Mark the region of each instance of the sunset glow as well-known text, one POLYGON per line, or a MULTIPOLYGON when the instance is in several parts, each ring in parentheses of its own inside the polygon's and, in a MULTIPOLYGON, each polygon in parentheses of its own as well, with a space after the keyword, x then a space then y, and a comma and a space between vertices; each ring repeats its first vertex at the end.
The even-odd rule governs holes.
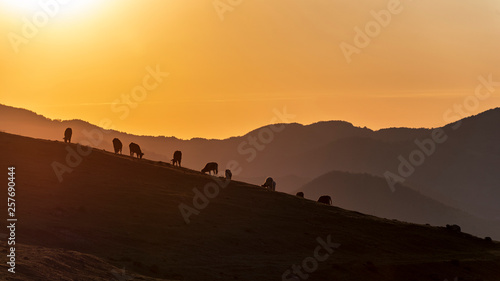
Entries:
POLYGON ((383 281, 498 280, 500 273, 500 61, 500 0, 11 0, 0 0, 0 131, 0 165, 3 175, 4 228, 1 233, 3 262, 0 280, 216 280, 231 281, 379 280, 383 281))
MULTIPOLYGON (((481 83, 478 78, 491 76, 492 81, 500 81, 500 36, 500 8, 496 1, 466 1, 460 4, 450 0, 436 2, 404 1, 393 7, 390 1, 371 1, 363 4, 350 1, 245 1, 224 11, 209 0, 190 2, 177 0, 161 1, 26 1, 0 0, 0 32, 5 36, 0 45, 1 73, 0 103, 29 109, 53 119, 81 119, 98 125, 103 120, 111 120, 114 129, 137 134, 176 136, 182 138, 202 137, 221 138, 242 134, 271 122, 275 116, 274 110, 286 110, 297 117, 292 121, 306 124, 324 120, 343 120, 374 129, 393 126, 428 127, 444 125, 450 121, 443 117, 447 111, 463 105, 481 83), (149 73, 148 68, 157 69, 169 75, 161 78, 157 86, 143 92, 140 88, 149 73), (382 17, 378 31, 375 25, 368 29, 367 46, 356 47, 357 30, 365 31, 378 17, 382 17), (341 47, 343 41, 359 50, 347 59, 341 47), (386 25, 381 11, 391 9, 391 13, 386 25)), ((461 111, 468 116, 500 105, 499 91, 461 111)), ((463 114, 452 114, 457 121, 463 114)))

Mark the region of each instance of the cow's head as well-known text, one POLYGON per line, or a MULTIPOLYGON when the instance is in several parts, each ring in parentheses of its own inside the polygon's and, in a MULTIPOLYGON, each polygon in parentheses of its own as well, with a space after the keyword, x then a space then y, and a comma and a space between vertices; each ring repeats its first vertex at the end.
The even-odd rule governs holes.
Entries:
POLYGON ((144 154, 145 153, 139 153, 140 160, 141 158, 142 160, 142 158, 144 154))

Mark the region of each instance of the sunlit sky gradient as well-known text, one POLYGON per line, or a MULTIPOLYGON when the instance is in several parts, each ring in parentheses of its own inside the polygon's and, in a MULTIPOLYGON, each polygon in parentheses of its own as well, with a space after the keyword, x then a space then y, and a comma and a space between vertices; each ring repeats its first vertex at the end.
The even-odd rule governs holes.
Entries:
MULTIPOLYGON (((306 124, 323 120, 344 120, 374 129, 393 126, 430 127, 446 124, 442 114, 474 93, 480 75, 492 75, 494 81, 500 81, 500 0, 437 0, 401 1, 402 8, 360 54, 353 54, 351 64, 347 62, 339 46, 341 42, 352 44, 356 26, 362 28, 374 18, 369 12, 385 9, 390 1, 362 0, 244 0, 221 20, 210 0, 185 1, 181 0, 77 0, 69 1, 31 38, 15 52, 7 36, 13 32, 22 36, 23 17, 30 19, 42 10, 36 1, 23 1, 26 5, 15 4, 19 0, 0 0, 0 60, 0 103, 29 109, 50 118, 65 119, 82 119, 97 125, 104 118, 110 119, 117 130, 138 134, 177 136, 181 138, 201 137, 218 138, 240 135, 270 122, 274 116, 273 109, 284 109, 297 117, 292 121, 306 124), (110 104, 143 83, 149 66, 169 73, 162 83, 124 117, 110 104)), ((500 105, 500 86, 497 91, 466 114, 471 115, 500 105)))

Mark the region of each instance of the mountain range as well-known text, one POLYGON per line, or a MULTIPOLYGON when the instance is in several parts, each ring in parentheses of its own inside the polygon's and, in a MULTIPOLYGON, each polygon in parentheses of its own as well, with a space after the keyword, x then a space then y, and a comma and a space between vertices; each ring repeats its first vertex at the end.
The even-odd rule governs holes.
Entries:
MULTIPOLYGON (((499 243, 441 226, 417 224, 375 217, 279 192, 275 192, 236 180, 228 181, 193 170, 147 159, 140 159, 96 149, 87 154, 68 158, 69 151, 87 151, 78 145, 0 133, 0 167, 15 167, 16 245, 0 244, 0 251, 8 254, 15 247, 16 275, 7 272, 8 262, 1 265, 0 280, 205 280, 391 280, 496 280, 500 263, 500 248, 499 243), (64 174, 62 182, 54 173, 52 168, 55 162, 69 165, 73 171, 64 174), (190 207, 194 211, 182 213, 190 207)), ((383 180, 367 175, 361 177, 342 173, 333 176, 358 187, 355 194, 373 188, 378 195, 384 193, 383 180)), ((418 196, 415 192, 398 186, 392 195, 399 196, 402 204, 418 196)), ((422 198, 414 203, 430 210, 439 210, 439 205, 422 198)), ((313 194, 313 188, 330 179, 319 178, 306 192, 313 194)), ((349 195, 339 194, 343 188, 337 188, 339 199, 334 199, 334 206, 349 195)), ((370 209, 369 200, 360 203, 370 209)), ((0 195, 6 201, 7 192, 0 195)))
POLYGON ((26 110, 1 105, 0 110, 0 130, 11 133, 50 140, 62 140, 65 127, 73 127, 73 142, 89 143, 96 148, 112 151, 111 139, 118 137, 125 144, 124 153, 128 153, 127 143, 135 142, 140 145, 147 159, 169 163, 174 151, 179 150, 183 152, 182 166, 200 171, 207 162, 218 162, 220 172, 228 168, 232 170, 235 179, 255 184, 262 184, 267 176, 271 176, 277 181, 277 191, 293 194, 302 189, 311 200, 320 194, 327 194, 347 208, 365 212, 373 215, 422 223, 437 223, 442 224, 446 221, 463 223, 471 229, 471 233, 500 237, 497 227, 500 221, 500 149, 499 142, 500 108, 496 108, 439 128, 391 128, 374 131, 367 128, 356 127, 345 121, 328 121, 305 125, 295 123, 271 125, 259 128, 244 135, 221 140, 196 138, 187 140, 161 136, 138 136, 112 130, 106 130, 81 120, 62 121, 49 119, 26 110), (392 187, 388 178, 389 173, 403 181, 392 187), (371 205, 363 195, 370 186, 371 205), (403 175, 398 171, 407 172, 413 170, 410 175, 403 175), (341 196, 346 192, 350 194, 350 199, 341 196), (436 143, 433 138, 436 134, 440 137, 436 143), (410 156, 415 160, 416 165, 411 164, 410 156))

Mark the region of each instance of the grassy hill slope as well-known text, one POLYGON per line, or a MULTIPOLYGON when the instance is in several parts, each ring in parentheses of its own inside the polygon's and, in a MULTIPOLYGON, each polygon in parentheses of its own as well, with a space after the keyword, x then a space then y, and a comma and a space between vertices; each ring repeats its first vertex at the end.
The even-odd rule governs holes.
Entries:
MULTIPOLYGON (((43 266, 60 280, 71 280, 73 266, 79 263, 76 272, 83 271, 97 280, 109 280, 109 271, 105 277, 98 276, 96 259, 103 261, 103 268, 126 268, 127 274, 167 280, 280 280, 285 271, 313 255, 320 239, 332 241, 341 245, 309 275, 310 280, 437 280, 452 279, 457 276, 464 280, 495 280, 500 274, 500 246, 463 233, 453 233, 440 228, 383 219, 316 203, 312 201, 277 192, 270 192, 254 185, 233 181, 210 200, 208 206, 192 216, 188 225, 179 211, 179 204, 193 205, 194 189, 203 190, 207 184, 216 185, 215 178, 198 172, 154 161, 134 159, 95 149, 88 156, 66 160, 69 150, 79 151, 77 145, 0 133, 0 166, 7 176, 7 166, 16 166, 16 209, 18 221, 17 231, 19 273, 38 279, 36 268, 43 266), (58 180, 52 166, 54 162, 73 165, 71 173, 64 174, 62 182, 58 180), (55 262, 33 257, 38 246, 46 252, 45 256, 55 262), (60 262, 74 256, 77 262, 62 266, 60 262)), ((2 267, 0 277, 12 276, 2 267)), ((6 192, 1 192, 0 200, 6 200, 6 192)))
POLYGON ((481 219, 455 208, 446 205, 424 195, 402 184, 397 184, 393 192, 388 186, 386 179, 371 175, 332 171, 321 176, 303 186, 299 191, 303 191, 307 198, 315 200, 322 195, 331 195, 335 206, 384 218, 395 219, 416 223, 436 225, 457 224, 461 226, 463 231, 480 236, 490 236, 496 239, 500 239, 500 226, 497 221, 481 219))

